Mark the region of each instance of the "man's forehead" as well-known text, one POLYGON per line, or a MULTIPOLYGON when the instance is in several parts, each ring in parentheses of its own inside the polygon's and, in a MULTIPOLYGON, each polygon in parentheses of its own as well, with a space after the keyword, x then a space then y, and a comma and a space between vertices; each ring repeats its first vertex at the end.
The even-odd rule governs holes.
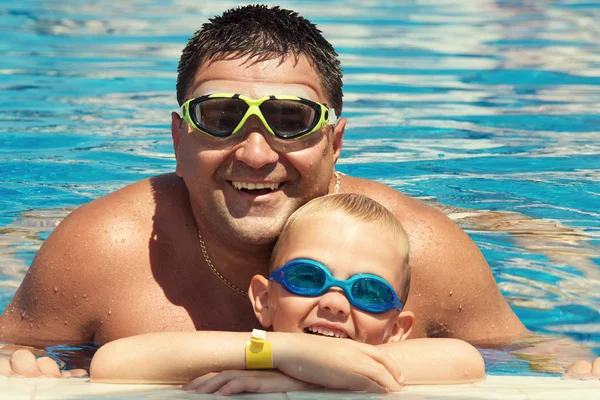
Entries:
POLYGON ((285 94, 294 95, 318 101, 325 101, 323 90, 318 75, 305 55, 298 58, 286 57, 283 61, 280 57, 266 60, 259 60, 244 58, 237 58, 219 59, 204 63, 196 75, 191 91, 191 96, 196 97, 206 94, 219 92, 238 93, 253 97, 261 97, 271 94, 285 94))

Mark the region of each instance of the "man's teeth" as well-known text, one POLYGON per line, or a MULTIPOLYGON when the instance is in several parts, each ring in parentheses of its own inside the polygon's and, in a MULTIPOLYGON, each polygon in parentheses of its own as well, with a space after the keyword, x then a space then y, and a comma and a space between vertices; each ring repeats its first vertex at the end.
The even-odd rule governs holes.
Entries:
POLYGON ((348 338, 348 335, 340 331, 334 331, 326 328, 320 327, 309 327, 308 330, 310 332, 326 336, 334 337, 339 338, 348 338))
POLYGON ((241 189, 252 190, 266 189, 275 190, 279 187, 279 183, 252 183, 232 181, 232 184, 236 189, 241 190, 241 189))

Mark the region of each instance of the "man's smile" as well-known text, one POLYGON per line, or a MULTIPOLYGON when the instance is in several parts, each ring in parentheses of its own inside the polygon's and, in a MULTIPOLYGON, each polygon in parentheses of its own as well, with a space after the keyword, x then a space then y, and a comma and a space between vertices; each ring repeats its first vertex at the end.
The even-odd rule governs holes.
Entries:
POLYGON ((249 191, 257 190, 261 190, 268 189, 272 191, 277 190, 279 183, 256 183, 236 181, 231 181, 231 183, 236 189, 241 190, 251 190, 249 191))
POLYGON ((253 182, 233 180, 232 181, 228 181, 231 185, 237 192, 246 196, 251 196, 255 198, 261 196, 266 196, 280 192, 280 187, 285 184, 282 182, 253 182))

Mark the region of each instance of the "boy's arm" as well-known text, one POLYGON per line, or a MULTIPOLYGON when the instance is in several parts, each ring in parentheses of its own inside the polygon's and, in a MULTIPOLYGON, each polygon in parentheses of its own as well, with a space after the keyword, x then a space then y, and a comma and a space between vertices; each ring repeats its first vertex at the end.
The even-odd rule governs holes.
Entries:
POLYGON ((485 366, 481 354, 472 346, 466 342, 455 339, 441 339, 410 339, 404 341, 384 344, 377 347, 386 351, 399 365, 406 384, 412 385, 417 384, 454 384, 475 382, 485 378, 485 366))
MULTIPOLYGON (((159 332, 124 338, 108 343, 99 349, 92 360, 89 373, 93 382, 138 383, 163 383, 176 384, 188 382, 197 377, 212 372, 245 369, 245 346, 251 337, 249 332, 220 332, 199 331, 195 332, 159 332)), ((374 346, 349 340, 297 333, 268 332, 267 339, 272 342, 274 368, 295 379, 333 389, 376 392, 395 391, 400 389, 400 371, 390 355, 374 346)))
POLYGON ((145 334, 119 339, 105 344, 95 353, 90 366, 90 379, 95 382, 134 383, 157 383, 174 384, 185 383, 198 376, 212 372, 245 368, 245 356, 244 349, 245 343, 249 338, 249 334, 233 332, 162 332, 145 334))
MULTIPOLYGON (((483 359, 477 350, 467 343, 456 339, 416 339, 377 346, 388 353, 400 366, 406 384, 454 384, 474 382, 485 378, 484 365, 483 359)), ((215 374, 208 374, 198 378, 183 387, 187 390, 202 393, 213 393, 219 395, 228 395, 245 392, 283 392, 313 389, 318 386, 299 381, 277 371, 226 371, 215 374)))

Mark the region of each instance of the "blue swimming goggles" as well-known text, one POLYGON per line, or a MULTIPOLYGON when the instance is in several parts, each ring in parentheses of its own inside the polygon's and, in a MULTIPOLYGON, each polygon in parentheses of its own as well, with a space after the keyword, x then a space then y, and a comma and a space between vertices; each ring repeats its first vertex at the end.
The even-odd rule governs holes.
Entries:
POLYGON ((281 284, 286 289, 292 293, 300 296, 313 297, 322 295, 332 287, 339 287, 343 289, 350 303, 357 308, 372 313, 382 313, 394 309, 402 309, 403 305, 390 284, 380 277, 372 274, 357 274, 346 280, 339 280, 333 277, 329 269, 322 263, 309 259, 293 259, 270 274, 269 279, 281 284))

